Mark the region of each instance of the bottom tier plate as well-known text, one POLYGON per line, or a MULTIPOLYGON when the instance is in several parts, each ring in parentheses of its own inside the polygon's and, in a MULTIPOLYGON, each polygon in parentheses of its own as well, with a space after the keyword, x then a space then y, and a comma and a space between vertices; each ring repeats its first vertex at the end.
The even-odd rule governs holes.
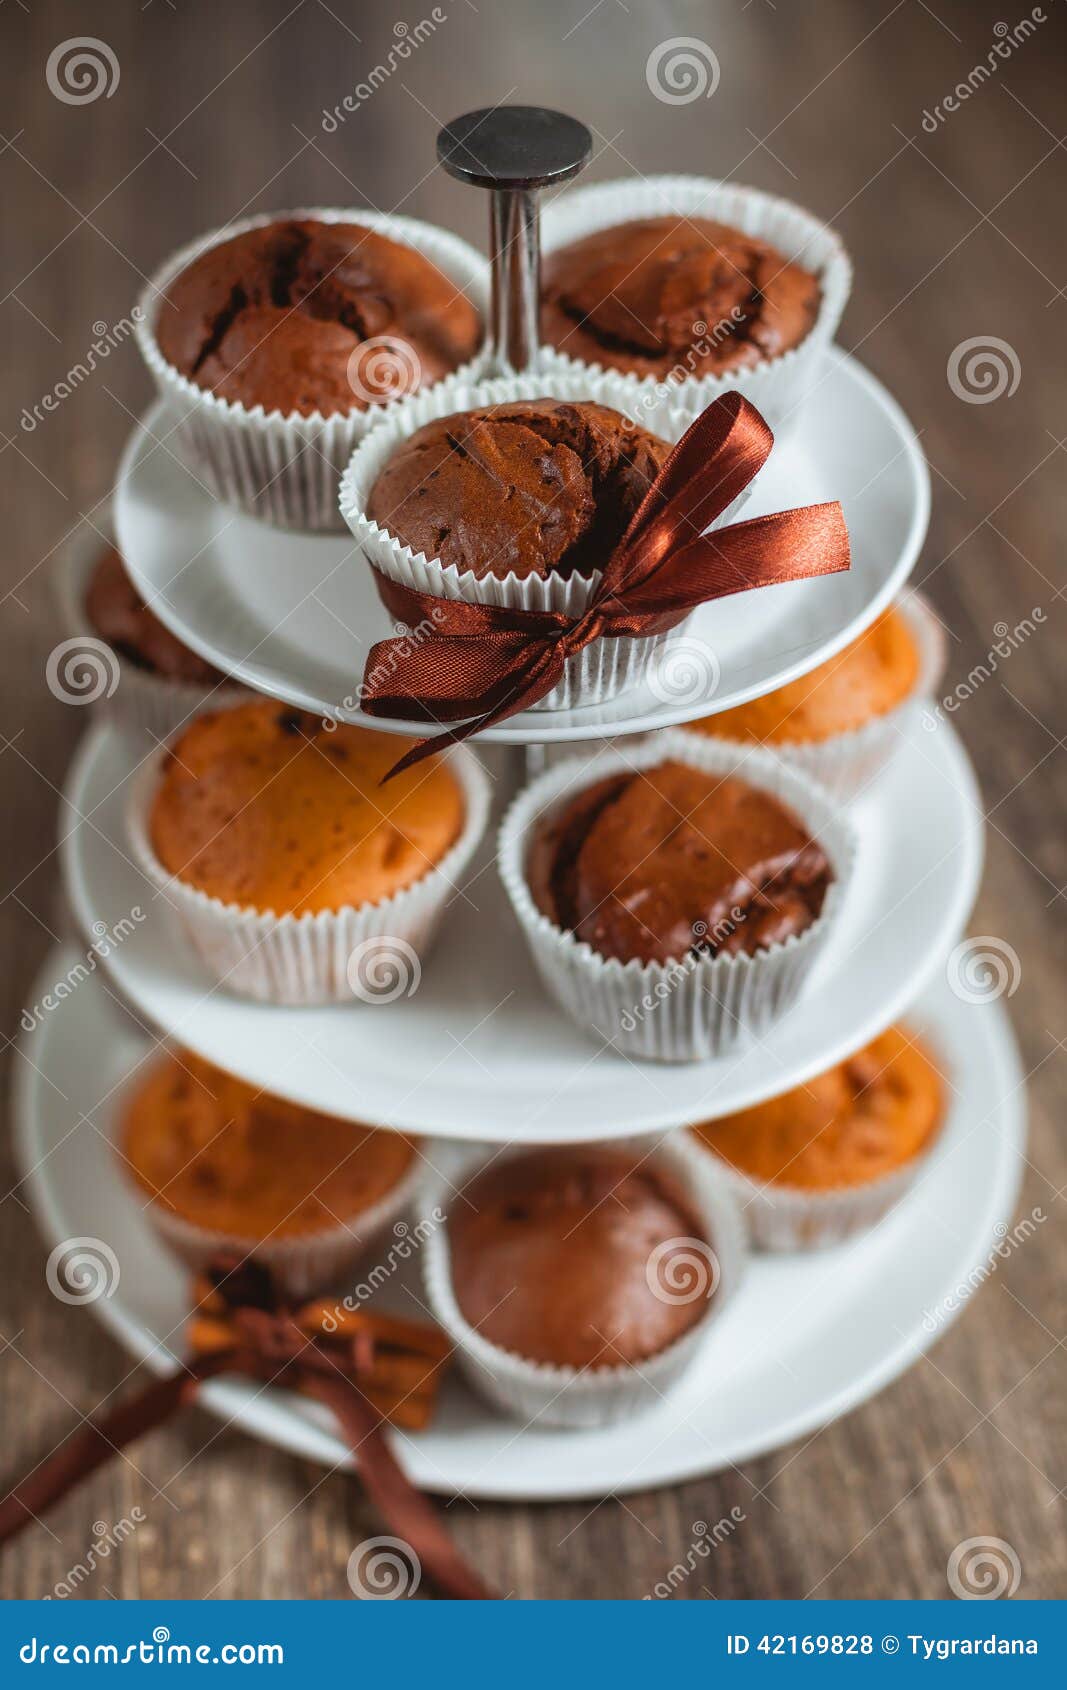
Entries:
MULTIPOLYGON (((755 1259, 741 1291, 690 1372, 655 1411, 608 1430, 572 1433, 526 1428, 493 1414, 457 1380, 450 1380, 433 1431, 399 1440, 399 1452, 413 1480, 432 1491, 481 1498, 536 1500, 597 1497, 676 1482, 753 1459, 810 1432, 867 1399, 907 1367, 939 1335, 968 1297, 954 1295, 1012 1219, 1025 1150, 1024 1082, 1008 1019, 1000 1004, 961 1001, 940 978, 908 1018, 935 1046, 954 1090, 951 1118, 926 1176, 876 1231, 853 1244, 815 1255, 755 1259)), ((16 1153, 23 1185, 49 1247, 73 1238, 103 1239, 115 1253, 120 1271, 113 1293, 87 1306, 134 1356, 161 1370, 169 1368, 184 1314, 185 1276, 155 1240, 137 1202, 116 1174, 108 1142, 117 1088, 149 1046, 142 1032, 117 1009, 99 973, 56 995, 84 955, 65 947, 49 957, 33 992, 42 1017, 24 1037, 16 1071, 16 1153)), ((204 1388, 203 1403, 219 1416, 291 1451, 332 1466, 344 1461, 344 1451, 315 1407, 283 1392, 218 1381, 204 1388)), ((387 1287, 390 1304, 414 1309, 399 1274, 387 1287)), ((456 1148, 438 1143, 430 1151, 437 1165, 456 1148)))

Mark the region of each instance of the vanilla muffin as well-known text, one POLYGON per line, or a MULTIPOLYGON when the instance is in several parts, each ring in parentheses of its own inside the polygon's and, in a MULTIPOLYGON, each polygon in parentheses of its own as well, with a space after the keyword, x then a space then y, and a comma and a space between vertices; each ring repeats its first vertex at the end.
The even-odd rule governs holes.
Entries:
POLYGON ((196 718, 149 770, 135 796, 132 820, 133 845, 149 876, 169 893, 197 950, 221 985, 243 994, 286 1003, 344 1001, 377 995, 365 984, 380 980, 382 968, 401 967, 413 973, 486 823, 487 781, 472 753, 462 751, 428 761, 382 784, 390 769, 413 741, 339 724, 263 699, 196 718))
POLYGON ((351 1266, 411 1197, 418 1168, 417 1148, 401 1135, 314 1112, 254 1088, 186 1051, 168 1051, 151 1063, 125 1105, 116 1144, 124 1171, 147 1203, 146 1213, 166 1243, 194 1268, 203 1268, 222 1248, 252 1256, 280 1274, 294 1294, 309 1292, 351 1266))
POLYGON ((804 675, 763 696, 691 724, 691 730, 725 739, 777 746, 818 742, 862 728, 872 717, 883 715, 897 706, 913 691, 920 664, 915 640, 901 613, 890 607, 860 637, 830 659, 804 675))
POLYGON ((943 635, 935 615, 916 594, 906 605, 888 607, 855 641, 808 673, 756 699, 688 724, 688 731, 743 747, 763 745, 792 762, 843 798, 855 795, 887 764, 899 742, 913 705, 932 690, 943 661, 943 635))
POLYGON ((945 1111, 944 1084, 931 1052, 903 1027, 894 1025, 857 1053, 802 1085, 752 1108, 693 1126, 692 1135, 720 1161, 745 1192, 746 1214, 757 1242, 770 1247, 803 1247, 839 1241, 844 1217, 851 1232, 882 1217, 905 1188, 942 1127, 945 1111))
POLYGON ((223 902, 296 915, 380 902, 406 889, 440 862, 460 836, 464 807, 461 785, 447 763, 437 761, 403 774, 383 787, 382 778, 412 742, 346 725, 327 728, 321 718, 264 700, 197 718, 174 744, 152 805, 149 838, 160 861, 170 873, 223 902))

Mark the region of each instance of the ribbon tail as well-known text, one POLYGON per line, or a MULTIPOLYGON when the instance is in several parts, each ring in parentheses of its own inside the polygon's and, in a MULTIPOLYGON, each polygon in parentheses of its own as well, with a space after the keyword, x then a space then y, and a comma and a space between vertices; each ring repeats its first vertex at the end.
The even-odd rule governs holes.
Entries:
MULTIPOLYGON (((477 714, 478 699, 470 704, 474 712, 469 720, 442 733, 422 738, 390 768, 380 784, 385 785, 394 777, 447 747, 457 744, 522 710, 546 695, 562 676, 565 660, 556 640, 527 646, 525 672, 520 668, 517 674, 508 674, 492 692, 488 688, 484 696, 497 699, 477 714)), ((410 699, 403 694, 392 696, 376 696, 371 714, 397 715, 410 706, 410 699)))
POLYGON ((423 1572, 446 1597, 463 1600, 497 1599, 473 1569, 469 1567, 425 1496, 411 1483, 382 1432, 380 1418, 354 1385, 345 1379, 314 1374, 303 1377, 300 1388, 329 1407, 344 1431, 368 1495, 395 1535, 411 1547, 423 1572))
POLYGON ((9 1489, 0 1504, 0 1545, 11 1539, 127 1445, 164 1422, 190 1401, 203 1380, 224 1371, 230 1364, 230 1355, 223 1354, 194 1362, 189 1367, 155 1381, 102 1416, 85 1421, 60 1446, 9 1489))
POLYGON ((405 648, 403 642, 383 641, 372 647, 365 669, 362 690, 362 707, 369 716, 407 716, 439 724, 465 719, 491 709, 516 693, 543 661, 542 652, 552 641, 545 636, 529 640, 518 632, 498 630, 489 634, 445 634, 415 651, 405 648))

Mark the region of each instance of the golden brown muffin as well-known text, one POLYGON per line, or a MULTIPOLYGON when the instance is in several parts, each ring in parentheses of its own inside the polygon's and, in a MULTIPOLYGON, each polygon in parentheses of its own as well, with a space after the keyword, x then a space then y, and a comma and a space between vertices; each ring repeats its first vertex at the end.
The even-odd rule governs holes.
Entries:
POLYGON ((694 1135, 736 1169, 757 1182, 816 1192, 863 1185, 897 1170, 924 1150, 941 1127, 944 1110, 943 1084, 930 1055, 901 1027, 892 1027, 855 1055, 798 1088, 750 1109, 693 1127, 694 1135))
POLYGON ((168 1052, 151 1067, 125 1110, 120 1131, 120 1148, 130 1173, 152 1201, 194 1225, 249 1241, 311 1235, 353 1220, 384 1199, 411 1167, 416 1149, 401 1135, 315 1113, 253 1088, 187 1052, 168 1052))
POLYGON ((149 834, 153 850, 167 872, 213 897, 268 913, 297 915, 380 902, 412 886, 440 862, 458 838, 464 825, 464 797, 457 777, 444 761, 428 761, 381 786, 382 778, 413 741, 341 724, 329 730, 320 718, 262 699, 237 707, 200 716, 173 742, 149 814, 149 834))
POLYGON ((890 608, 843 651, 798 679, 770 693, 729 710, 689 724, 690 729, 717 738, 767 744, 797 744, 819 742, 863 727, 868 721, 899 706, 915 688, 919 669, 919 651, 907 622, 898 610, 890 608))

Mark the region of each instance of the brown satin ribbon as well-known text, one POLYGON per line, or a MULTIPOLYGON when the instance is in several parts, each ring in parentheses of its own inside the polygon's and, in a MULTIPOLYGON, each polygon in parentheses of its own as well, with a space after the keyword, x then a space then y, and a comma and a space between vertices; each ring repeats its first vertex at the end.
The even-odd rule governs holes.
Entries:
MULTIPOLYGON (((463 1559, 426 1497, 409 1481, 383 1433, 383 1417, 363 1387, 373 1378, 376 1359, 373 1326, 346 1340, 309 1335, 308 1325, 317 1326, 321 1305, 309 1304, 305 1310, 278 1299, 266 1274, 255 1265, 222 1262, 212 1274, 212 1289, 224 1305, 222 1321, 214 1311, 206 1324, 226 1333, 229 1341, 215 1352, 193 1354, 186 1368, 154 1382, 101 1417, 87 1420, 19 1482, 7 1488, 0 1501, 0 1545, 12 1538, 121 1449, 193 1402, 201 1383, 216 1376, 234 1374, 292 1388, 325 1404, 334 1414, 349 1445, 365 1489, 393 1533, 413 1550, 424 1577, 443 1594, 454 1599, 492 1599, 495 1595, 463 1559)), ((383 1322, 383 1326, 414 1328, 413 1322, 383 1322)))
POLYGON ((700 604, 743 591, 849 569, 849 536, 837 501, 736 522, 709 534, 702 531, 731 504, 764 465, 773 445, 773 434, 759 412, 736 391, 713 402, 696 420, 668 456, 608 562, 587 609, 577 618, 556 611, 532 612, 450 600, 416 591, 376 571, 378 593, 391 614, 411 628, 429 619, 433 629, 420 639, 408 635, 377 642, 368 656, 363 679, 363 707, 371 716, 409 716, 421 721, 462 721, 462 725, 423 741, 398 761, 388 778, 445 745, 458 742, 533 704, 560 682, 566 661, 596 638, 643 638, 669 630, 700 604))

